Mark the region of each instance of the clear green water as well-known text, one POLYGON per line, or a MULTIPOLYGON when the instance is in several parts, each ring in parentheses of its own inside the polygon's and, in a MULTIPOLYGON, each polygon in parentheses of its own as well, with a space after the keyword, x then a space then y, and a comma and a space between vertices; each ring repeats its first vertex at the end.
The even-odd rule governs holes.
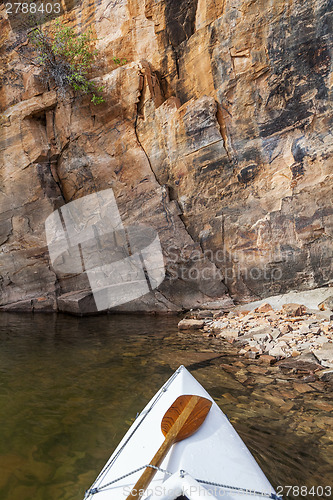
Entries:
MULTIPOLYGON (((253 372, 243 384, 238 380, 245 368, 235 368, 229 373, 220 364, 231 365, 238 361, 231 347, 224 351, 221 345, 194 335, 180 335, 177 331, 178 318, 134 316, 104 316, 81 318, 58 315, 24 315, 3 313, 0 317, 0 500, 80 500, 135 417, 159 388, 180 364, 185 364, 196 378, 202 383, 226 413, 274 485, 327 485, 332 483, 333 471, 332 413, 329 409, 332 399, 329 390, 312 388, 306 393, 296 393, 292 381, 285 379, 273 368, 264 375, 253 372)), ((301 498, 320 498, 310 495, 301 498)))

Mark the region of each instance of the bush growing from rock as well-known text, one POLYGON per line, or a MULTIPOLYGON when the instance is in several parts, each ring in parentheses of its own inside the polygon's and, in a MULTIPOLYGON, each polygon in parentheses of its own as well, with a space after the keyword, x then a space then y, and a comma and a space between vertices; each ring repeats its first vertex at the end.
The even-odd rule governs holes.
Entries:
POLYGON ((29 34, 29 40, 32 46, 38 54, 36 61, 37 65, 42 68, 41 79, 47 83, 54 83, 60 96, 64 98, 70 88, 82 94, 90 94, 92 104, 99 104, 104 102, 104 98, 100 95, 104 87, 98 85, 94 82, 89 80, 88 76, 97 55, 97 51, 92 49, 92 33, 89 29, 86 33, 77 34, 73 27, 62 25, 58 19, 54 24, 47 27, 36 27, 29 34))

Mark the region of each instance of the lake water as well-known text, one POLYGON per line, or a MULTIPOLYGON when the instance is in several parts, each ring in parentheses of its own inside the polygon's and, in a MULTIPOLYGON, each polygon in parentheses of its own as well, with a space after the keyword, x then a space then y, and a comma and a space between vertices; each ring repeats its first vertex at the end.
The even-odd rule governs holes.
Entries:
POLYGON ((292 491, 284 498, 333 498, 327 489, 310 492, 311 486, 333 486, 333 439, 332 394, 330 388, 318 383, 302 384, 281 373, 276 367, 262 369, 249 361, 244 365, 232 347, 197 335, 179 334, 177 330, 178 317, 162 317, 114 315, 79 318, 62 315, 25 315, 1 313, 0 318, 0 500, 80 500, 140 410, 180 364, 184 364, 209 392, 229 418, 274 486, 282 485, 307 486, 302 495, 292 491))

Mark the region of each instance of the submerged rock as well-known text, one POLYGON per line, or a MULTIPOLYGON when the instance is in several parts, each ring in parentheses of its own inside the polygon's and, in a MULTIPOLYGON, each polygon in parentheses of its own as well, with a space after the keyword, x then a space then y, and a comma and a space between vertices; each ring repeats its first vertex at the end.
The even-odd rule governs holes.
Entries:
POLYGON ((269 365, 273 365, 276 361, 276 360, 275 356, 264 354, 263 353, 260 357, 260 361, 264 364, 269 365))
POLYGON ((306 352, 297 357, 292 358, 292 357, 283 360, 278 362, 277 365, 281 368, 283 368, 310 372, 316 370, 320 369, 321 366, 315 356, 310 352, 306 352))
POLYGON ((324 382, 333 382, 333 369, 325 369, 327 370, 318 371, 317 374, 320 380, 321 380, 324 382))

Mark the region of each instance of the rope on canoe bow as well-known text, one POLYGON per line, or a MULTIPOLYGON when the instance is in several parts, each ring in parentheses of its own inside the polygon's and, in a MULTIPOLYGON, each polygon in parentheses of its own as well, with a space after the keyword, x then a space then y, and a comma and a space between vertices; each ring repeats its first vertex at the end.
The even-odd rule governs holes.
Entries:
MULTIPOLYGON (((282 497, 278 496, 277 495, 273 493, 269 493, 261 492, 255 490, 238 487, 226 485, 208 481, 197 479, 196 480, 197 482, 203 484, 219 487, 224 489, 228 489, 236 491, 240 491, 243 493, 247 493, 247 494, 265 497, 269 499, 276 500, 283 500, 282 497)), ((179 472, 184 473, 184 470, 179 472)))
POLYGON ((171 476, 173 473, 170 472, 159 467, 149 464, 143 466, 124 475, 106 484, 96 488, 92 488, 88 490, 87 491, 85 497, 86 499, 90 494, 94 494, 98 493, 103 490, 106 489, 113 484, 129 476, 142 470, 142 469, 151 468, 164 473, 171 476))
MULTIPOLYGON (((236 491, 240 491, 243 493, 245 493, 253 495, 265 497, 274 500, 283 500, 282 497, 278 496, 274 493, 269 493, 261 492, 244 488, 217 483, 199 479, 194 479, 199 483, 217 487, 225 489, 228 489, 236 491)), ((184 477, 187 473, 183 470, 180 470, 180 477, 184 477)))
MULTIPOLYGON (((273 500, 282 500, 282 498, 274 493, 270 493, 260 492, 252 489, 248 489, 239 487, 222 484, 199 479, 195 479, 198 483, 205 484, 205 485, 218 487, 223 489, 227 489, 252 495, 259 496, 273 500)), ((86 499, 90 496, 98 493, 108 488, 115 483, 126 478, 131 475, 149 467, 166 474, 170 476, 174 474, 171 472, 155 466, 149 464, 143 466, 124 475, 102 486, 90 489, 86 491, 85 498, 86 499)), ((180 477, 184 477, 187 473, 183 470, 180 470, 180 477)))
MULTIPOLYGON (((134 434, 150 412, 154 407, 167 390, 174 380, 182 370, 185 367, 180 366, 174 373, 171 377, 161 389, 150 406, 147 410, 141 412, 140 416, 142 417, 138 424, 131 433, 115 455, 105 466, 100 473, 90 488, 86 493, 85 498, 87 498, 87 493, 97 489, 98 490, 99 488, 94 487, 98 482, 102 480, 113 465, 134 434)), ((113 482, 119 481, 118 479, 113 482)))

